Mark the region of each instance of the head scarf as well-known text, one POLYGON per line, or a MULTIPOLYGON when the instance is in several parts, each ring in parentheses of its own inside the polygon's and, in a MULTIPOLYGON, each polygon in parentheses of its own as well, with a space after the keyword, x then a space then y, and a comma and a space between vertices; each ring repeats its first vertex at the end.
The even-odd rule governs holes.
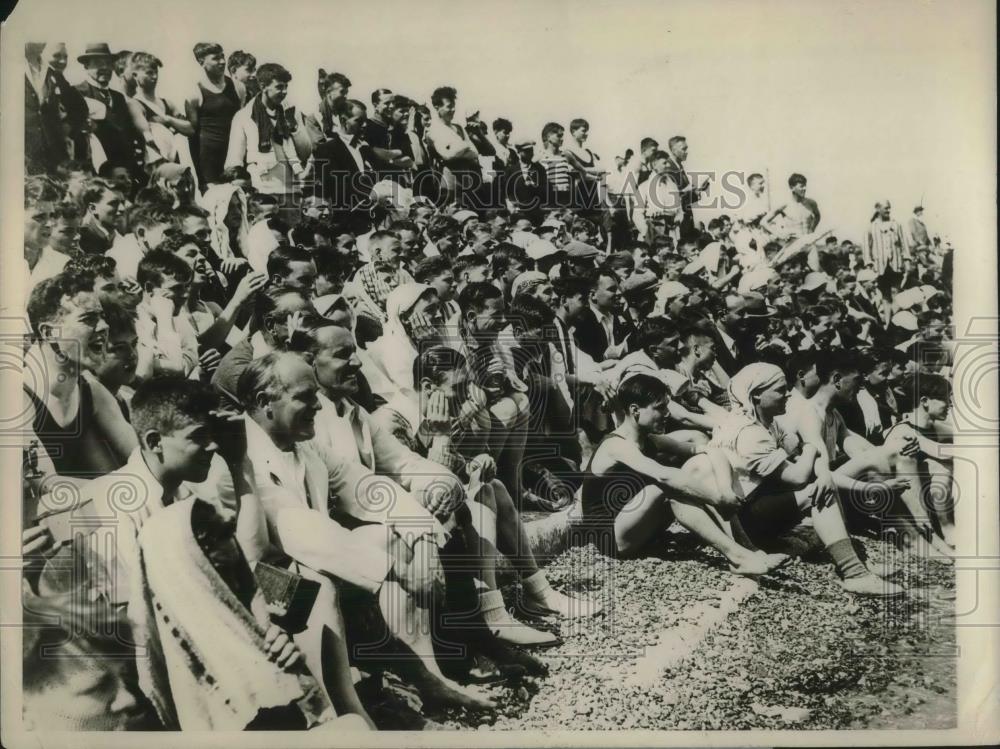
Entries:
POLYGON ((241 602, 201 549, 192 526, 192 509, 199 500, 178 501, 147 519, 138 537, 138 565, 131 578, 132 590, 128 612, 135 625, 135 642, 146 649, 146 657, 137 658, 140 685, 153 702, 166 728, 173 730, 243 730, 262 709, 297 703, 311 726, 333 718, 332 706, 308 672, 286 673, 269 660, 264 639, 265 627, 241 602))
POLYGON ((240 204, 240 225, 238 231, 238 248, 240 253, 245 254, 247 237, 249 233, 247 198, 244 192, 237 186, 230 183, 212 184, 199 200, 203 208, 209 213, 208 220, 211 231, 211 244, 217 255, 223 259, 233 257, 234 253, 231 246, 229 228, 225 222, 233 194, 237 194, 240 204))
POLYGON ((712 445, 726 449, 736 450, 736 444, 740 433, 744 428, 761 423, 753 402, 753 397, 776 383, 786 383, 786 377, 782 370, 773 364, 758 362, 744 367, 731 379, 728 388, 728 394, 730 405, 730 414, 716 429, 713 435, 712 445))
POLYGON ((373 360, 382 370, 397 390, 408 397, 416 398, 415 386, 413 380, 413 363, 419 353, 408 333, 401 317, 409 312, 424 294, 434 289, 429 285, 416 283, 404 283, 393 290, 388 296, 386 302, 386 313, 387 317, 382 336, 368 345, 367 350, 373 360))
POLYGON ((728 390, 731 410, 735 414, 739 414, 755 422, 759 420, 753 401, 753 396, 763 391, 777 383, 786 383, 785 373, 775 365, 762 362, 758 362, 747 366, 740 370, 730 381, 728 390))

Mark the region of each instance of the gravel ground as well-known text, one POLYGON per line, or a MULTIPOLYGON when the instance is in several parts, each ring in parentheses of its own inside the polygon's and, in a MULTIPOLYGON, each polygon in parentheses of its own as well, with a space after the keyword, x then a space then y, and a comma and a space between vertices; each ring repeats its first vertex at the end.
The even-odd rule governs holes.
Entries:
POLYGON ((546 571, 555 588, 590 594, 605 604, 605 611, 591 619, 546 624, 565 638, 561 646, 537 652, 550 668, 549 676, 488 688, 501 706, 495 718, 441 717, 423 727, 433 729, 616 729, 945 728, 955 726, 954 630, 936 620, 953 608, 954 575, 950 565, 893 555, 890 547, 876 541, 863 541, 873 562, 893 556, 908 596, 888 602, 853 597, 839 589, 831 565, 796 561, 756 587, 724 570, 721 557, 689 545, 682 535, 663 558, 622 561, 607 559, 591 546, 571 549, 552 560, 546 571), (697 633, 687 651, 677 632, 697 633))

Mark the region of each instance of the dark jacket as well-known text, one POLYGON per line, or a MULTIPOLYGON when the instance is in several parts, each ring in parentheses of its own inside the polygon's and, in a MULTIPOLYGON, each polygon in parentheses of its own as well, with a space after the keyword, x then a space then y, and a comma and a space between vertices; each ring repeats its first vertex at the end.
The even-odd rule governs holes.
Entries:
POLYGON ((144 141, 135 127, 124 96, 119 92, 109 89, 102 90, 85 81, 76 86, 76 90, 84 97, 99 100, 107 105, 107 114, 105 119, 96 123, 94 131, 109 161, 127 167, 135 176, 143 176, 144 152, 144 141))
POLYGON ((544 167, 536 161, 529 166, 532 184, 529 183, 521 169, 521 165, 515 157, 504 178, 505 196, 511 200, 519 210, 537 210, 544 204, 548 189, 548 181, 544 167))
POLYGON ((313 155, 316 178, 316 192, 331 203, 335 217, 340 221, 345 221, 366 213, 371 204, 370 193, 375 183, 375 175, 371 168, 371 158, 367 145, 361 144, 360 149, 366 168, 362 171, 339 134, 333 134, 330 138, 320 143, 316 148, 313 155))
POLYGON ((588 355, 596 362, 603 361, 605 352, 610 345, 619 345, 634 330, 634 326, 623 314, 616 314, 613 319, 613 341, 609 341, 604 328, 599 322, 595 313, 589 308, 582 313, 580 320, 574 326, 574 337, 577 347, 588 355))
POLYGON ((52 170, 69 159, 86 160, 89 156, 87 126, 88 110, 82 95, 66 81, 62 74, 52 69, 48 69, 44 85, 45 101, 41 101, 36 91, 26 77, 25 82, 25 160, 27 173, 36 173, 52 170))
POLYGON ((80 226, 78 238, 78 245, 81 251, 86 254, 103 254, 111 248, 113 243, 113 236, 108 236, 96 225, 96 221, 90 216, 85 217, 80 226))

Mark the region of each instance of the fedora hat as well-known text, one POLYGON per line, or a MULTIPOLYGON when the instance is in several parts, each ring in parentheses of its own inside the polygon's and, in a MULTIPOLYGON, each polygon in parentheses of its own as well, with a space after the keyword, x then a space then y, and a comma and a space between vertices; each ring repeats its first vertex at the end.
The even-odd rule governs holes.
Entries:
POLYGON ((107 43, 88 43, 83 53, 77 57, 78 62, 83 63, 88 59, 102 57, 114 57, 107 43))
POLYGON ((771 317, 777 312, 767 301, 763 295, 757 292, 752 291, 741 294, 726 296, 727 309, 731 312, 741 313, 744 317, 755 318, 771 317))

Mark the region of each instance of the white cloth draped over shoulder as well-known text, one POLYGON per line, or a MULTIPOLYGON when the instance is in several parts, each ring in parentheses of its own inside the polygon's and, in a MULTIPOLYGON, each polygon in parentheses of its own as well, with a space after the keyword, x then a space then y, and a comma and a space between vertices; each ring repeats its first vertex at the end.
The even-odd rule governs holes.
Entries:
POLYGON ((427 284, 404 283, 389 293, 386 302, 387 321, 384 326, 382 336, 368 345, 366 350, 368 363, 365 373, 373 392, 389 402, 399 394, 416 404, 417 398, 412 370, 418 352, 404 326, 401 316, 409 311, 426 292, 433 290, 427 284))
POLYGON ((197 730, 243 730, 262 710, 296 703, 311 726, 335 718, 333 709, 314 679, 302 666, 297 673, 288 673, 269 660, 264 636, 270 623, 260 590, 255 592, 252 607, 258 612, 257 617, 239 600, 199 546, 191 522, 196 500, 175 503, 147 519, 138 537, 138 561, 129 608, 137 644, 145 648, 146 656, 137 659, 140 683, 168 729, 197 730))
POLYGON ((238 231, 238 248, 241 255, 246 256, 249 231, 247 198, 244 192, 237 186, 230 183, 211 184, 199 200, 200 204, 209 214, 208 220, 211 231, 211 244, 217 255, 223 259, 233 257, 234 253, 231 247, 229 229, 225 221, 234 195, 240 203, 240 225, 238 231))

